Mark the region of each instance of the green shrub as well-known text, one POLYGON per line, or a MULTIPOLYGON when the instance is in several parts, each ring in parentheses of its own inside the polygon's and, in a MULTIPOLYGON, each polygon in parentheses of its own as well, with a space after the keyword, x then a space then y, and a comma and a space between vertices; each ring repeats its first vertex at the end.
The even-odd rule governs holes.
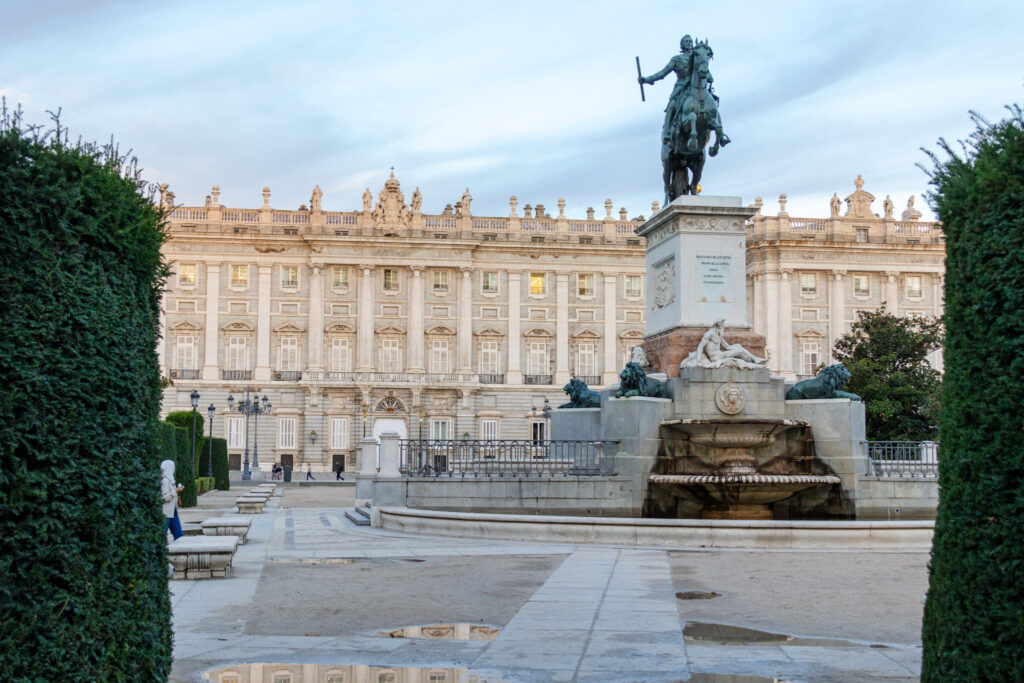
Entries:
MULTIPOLYGON (((192 438, 193 416, 193 411, 190 410, 186 411, 177 411, 169 413, 164 420, 178 428, 183 428, 189 431, 190 439, 192 438)), ((195 411, 195 426, 196 432, 195 443, 196 447, 195 456, 193 460, 193 469, 200 474, 205 474, 205 470, 199 470, 199 459, 201 452, 200 445, 204 438, 204 418, 201 412, 195 411)))
POLYGON ((192 465, 191 450, 191 440, 187 429, 175 428, 177 447, 177 454, 175 475, 178 483, 182 484, 184 488, 179 494, 182 508, 193 507, 197 504, 197 498, 195 484, 195 476, 192 465))
POLYGON ((230 490, 229 468, 226 439, 220 438, 213 438, 213 453, 214 477, 216 481, 216 488, 219 490, 230 490))
POLYGON ((160 460, 171 460, 176 462, 177 458, 177 440, 175 427, 165 422, 158 423, 158 433, 160 454, 160 460))
POLYGON ((930 567, 930 585, 924 615, 922 681, 1024 681, 1024 517, 1024 413, 1021 409, 1021 378, 1024 374, 1024 117, 1019 107, 1012 107, 1010 118, 993 126, 974 116, 977 127, 960 158, 946 143, 940 143, 949 156, 943 162, 934 157, 931 200, 947 238, 945 375, 942 388, 939 473, 940 496, 930 567))
POLYGON ((161 512, 159 415, 161 391, 156 352, 160 297, 166 272, 159 251, 163 238, 161 213, 145 195, 136 170, 111 147, 67 143, 65 134, 44 136, 4 110, 0 114, 0 382, 0 632, 0 668, 6 681, 155 681, 168 679, 172 653, 164 520, 161 512))
POLYGON ((195 479, 195 484, 198 496, 214 489, 215 481, 214 477, 199 477, 195 479))

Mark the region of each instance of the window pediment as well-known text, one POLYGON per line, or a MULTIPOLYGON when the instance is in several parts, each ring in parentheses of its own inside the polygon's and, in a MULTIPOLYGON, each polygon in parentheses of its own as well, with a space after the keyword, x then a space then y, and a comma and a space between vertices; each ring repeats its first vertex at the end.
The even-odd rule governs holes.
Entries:
POLYGON ((430 335, 439 336, 452 336, 456 334, 455 331, 445 326, 436 326, 427 330, 426 334, 430 335))
POLYGON ((817 330, 811 328, 795 334, 796 338, 820 339, 824 338, 824 334, 817 330))
POLYGON ((327 327, 325 331, 329 333, 338 334, 354 334, 355 330, 351 326, 340 323, 336 323, 327 327))
POLYGON ((255 328, 247 322, 235 322, 224 325, 221 329, 228 332, 254 332, 255 328))
POLYGON ((196 323, 190 320, 181 320, 171 325, 170 325, 168 329, 176 331, 201 331, 202 327, 196 323))
POLYGON ((644 335, 642 331, 636 330, 628 330, 623 332, 619 336, 623 339, 642 339, 644 335))
POLYGON ((524 334, 525 337, 551 337, 554 335, 549 331, 542 328, 533 328, 524 334))
POLYGON ((376 332, 377 334, 388 335, 405 335, 405 330, 391 324, 387 324, 377 329, 376 332))
POLYGON ((476 333, 476 336, 481 337, 504 337, 505 333, 492 327, 489 327, 476 333))
POLYGON ((596 334, 593 330, 588 329, 584 329, 572 335, 573 339, 591 340, 595 340, 600 339, 600 335, 596 334))
POLYGON ((291 322, 287 322, 272 329, 276 333, 303 333, 305 329, 291 322))

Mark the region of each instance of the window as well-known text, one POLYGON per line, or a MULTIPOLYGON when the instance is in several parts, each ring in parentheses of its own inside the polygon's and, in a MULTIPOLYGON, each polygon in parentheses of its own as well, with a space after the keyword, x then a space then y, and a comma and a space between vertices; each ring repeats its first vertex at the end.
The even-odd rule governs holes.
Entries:
POLYGON ((802 344, 802 359, 801 363, 802 369, 802 374, 807 375, 814 375, 816 369, 820 363, 820 346, 818 341, 804 341, 802 344))
POLYGON ((640 240, 636 239, 627 239, 626 241, 626 245, 629 246, 640 246, 640 240))
POLYGON ((401 371, 400 358, 401 349, 399 340, 395 339, 383 339, 381 345, 381 372, 397 372, 401 371))
POLYGON ((446 674, 442 672, 430 672, 428 676, 428 683, 447 683, 446 674))
POLYGON ((226 420, 227 446, 233 449, 244 447, 244 418, 240 417, 228 417, 226 420))
POLYGON ((531 342, 529 346, 529 374, 534 375, 544 375, 548 373, 549 366, 548 359, 548 346, 546 342, 531 342))
POLYGON ((481 341, 479 370, 481 374, 499 374, 498 353, 498 341, 481 341))
POLYGON ((580 237, 579 240, 579 244, 590 245, 588 244, 593 244, 593 238, 591 237, 580 237))
POLYGON ((641 297, 641 276, 635 275, 627 275, 625 278, 625 296, 630 297, 641 297))
POLYGON ((437 440, 446 440, 451 438, 451 420, 430 420, 430 439, 437 440))
POLYGON ((330 448, 334 450, 342 450, 348 448, 348 422, 347 418, 332 418, 330 421, 330 448))
POLYGON ((431 346, 431 372, 436 373, 447 373, 449 370, 448 353, 448 340, 433 340, 431 346))
POLYGON ((530 295, 542 296, 546 293, 545 280, 545 273, 530 273, 530 295))
POLYGON ((531 440, 535 443, 546 441, 546 424, 542 421, 533 421, 531 424, 531 440))
POLYGON ((292 449, 296 448, 296 418, 280 418, 278 421, 278 447, 285 449, 292 449))
POLYGON ((597 374, 596 367, 596 359, 595 344, 591 342, 587 342, 578 344, 577 354, 576 375, 593 376, 597 374))
POLYGON ((298 339, 294 337, 282 337, 279 343, 278 366, 278 371, 294 371, 298 369, 298 339))
POLYGON ((298 286, 298 266, 281 266, 281 287, 289 287, 293 288, 298 286))
POLYGON ((191 335, 181 335, 176 338, 175 351, 176 369, 194 369, 195 355, 195 337, 191 335))
POLYGON ((184 264, 179 266, 179 285, 196 285, 196 268, 195 264, 184 264))
POLYGON ((624 358, 623 365, 627 364, 632 361, 632 355, 635 345, 627 344, 625 347, 625 354, 624 358))
POLYGON ((345 267, 332 267, 331 271, 332 277, 332 287, 342 289, 349 287, 349 268, 345 267))
POLYGON ((480 438, 484 440, 498 440, 498 419, 483 419, 480 423, 480 438))
POLYGON ((498 292, 498 272, 482 272, 482 293, 489 294, 498 292))
POLYGON ((449 271, 445 270, 436 270, 432 272, 432 287, 434 292, 447 292, 449 289, 449 271))
POLYGON ((248 337, 242 336, 228 336, 228 347, 227 370, 238 371, 249 370, 248 337))
POLYGON ((497 234, 485 234, 481 236, 483 242, 497 242, 497 234))
POLYGON ((231 265, 231 286, 246 287, 248 284, 248 265, 231 265))
POLYGON ((910 275, 906 277, 906 296, 913 298, 922 296, 922 276, 910 275))
POLYGON ((275 674, 272 679, 272 683, 292 683, 292 676, 289 672, 284 674, 275 674))
POLYGON ((325 679, 325 683, 345 683, 345 675, 341 673, 337 673, 335 674, 327 674, 325 679))
POLYGON ((801 291, 801 294, 811 296, 817 295, 817 273, 801 273, 799 279, 801 291))
POLYGON ((335 338, 331 340, 331 371, 336 372, 350 372, 350 340, 347 338, 335 338))
POLYGON ((534 243, 544 243, 545 241, 545 237, 543 236, 533 235, 535 236, 531 236, 531 242, 534 243))
POLYGON ((378 674, 377 679, 377 683, 396 683, 396 674, 393 672, 384 672, 378 674))
POLYGON ((383 287, 384 291, 398 291, 399 288, 398 271, 394 269, 383 269, 383 287))
POLYGON ((867 243, 869 240, 869 232, 867 228, 856 228, 856 242, 861 243, 867 243))
POLYGON ((853 276, 854 286, 854 294, 857 296, 866 296, 870 295, 870 279, 868 275, 864 274, 856 274, 853 276))
POLYGON ((594 296, 594 274, 581 274, 577 276, 578 296, 583 297, 590 297, 594 296))

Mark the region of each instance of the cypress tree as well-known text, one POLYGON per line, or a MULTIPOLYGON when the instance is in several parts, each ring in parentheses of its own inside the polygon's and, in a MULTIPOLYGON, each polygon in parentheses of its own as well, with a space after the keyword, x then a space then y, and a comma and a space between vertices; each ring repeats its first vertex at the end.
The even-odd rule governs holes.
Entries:
POLYGON ((182 508, 193 507, 197 504, 197 495, 195 477, 192 462, 192 444, 188 429, 175 428, 177 448, 176 468, 175 473, 178 483, 182 484, 184 488, 179 494, 182 508))
POLYGON ((939 143, 947 158, 930 155, 933 161, 931 201, 946 233, 946 346, 940 429, 941 452, 939 467, 940 498, 930 566, 930 586, 924 614, 922 681, 1024 681, 1024 427, 1020 379, 1024 374, 1024 120, 1020 107, 1012 107, 1009 118, 993 126, 973 114, 976 129, 959 154, 943 141, 939 143))

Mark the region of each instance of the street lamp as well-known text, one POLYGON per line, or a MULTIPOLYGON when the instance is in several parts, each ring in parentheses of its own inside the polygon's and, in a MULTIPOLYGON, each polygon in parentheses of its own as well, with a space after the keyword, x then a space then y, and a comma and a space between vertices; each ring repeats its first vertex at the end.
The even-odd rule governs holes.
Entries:
MULTIPOLYGON (((265 394, 261 400, 257 393, 254 398, 250 396, 251 389, 246 388, 246 398, 238 402, 237 411, 245 415, 245 439, 243 480, 251 480, 251 473, 249 463, 249 415, 255 416, 255 438, 253 452, 252 468, 256 470, 259 466, 258 459, 258 415, 263 414, 269 414, 273 406, 265 394)), ((235 398, 229 394, 228 401, 229 410, 234 410, 235 398)))
POLYGON ((212 434, 214 417, 216 408, 212 402, 208 407, 207 410, 209 418, 209 435, 208 458, 208 470, 207 477, 213 477, 212 458, 212 434))
POLYGON ((191 461, 195 468, 195 446, 196 418, 197 408, 199 403, 200 395, 198 391, 194 389, 191 393, 190 397, 193 415, 191 453, 190 451, 191 461))
MULTIPOLYGON (((549 399, 545 398, 541 411, 541 415, 544 420, 545 429, 544 434, 545 439, 549 439, 549 422, 551 417, 552 411, 549 399)), ((535 405, 531 409, 533 417, 537 418, 537 409, 535 405)))

